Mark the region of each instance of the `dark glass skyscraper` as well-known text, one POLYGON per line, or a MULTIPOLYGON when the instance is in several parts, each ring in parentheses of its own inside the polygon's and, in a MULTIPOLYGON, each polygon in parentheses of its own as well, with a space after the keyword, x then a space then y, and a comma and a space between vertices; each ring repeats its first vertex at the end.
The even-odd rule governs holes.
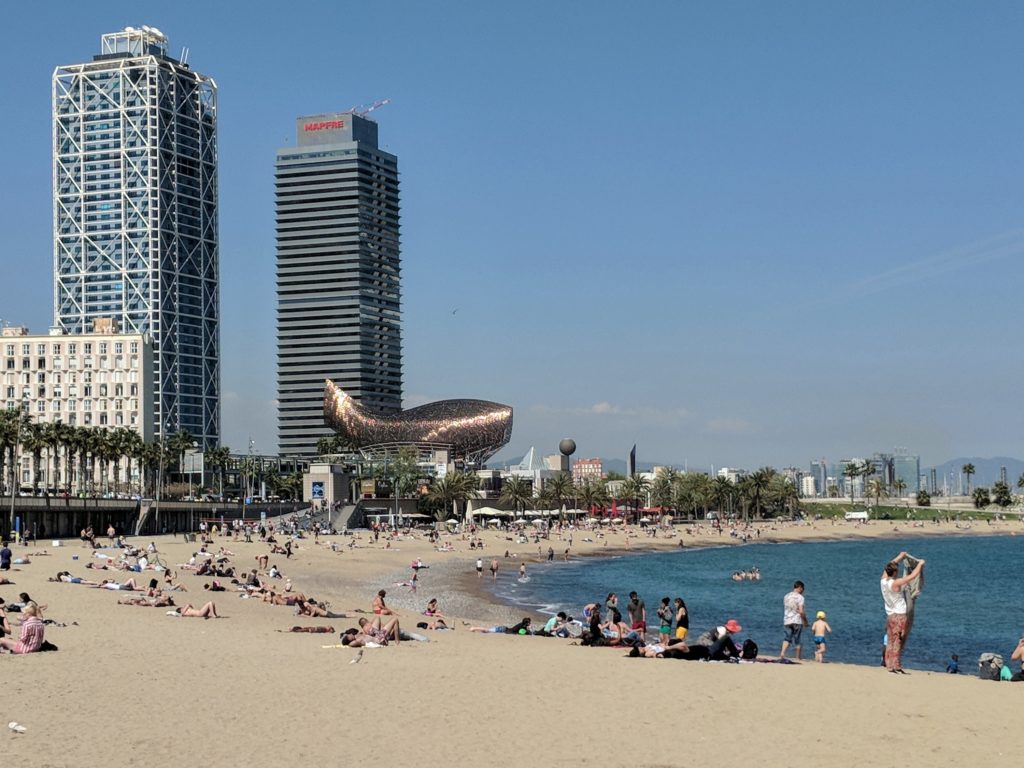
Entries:
POLYGON ((128 28, 101 37, 101 53, 88 63, 57 67, 52 80, 53 150, 55 324, 70 333, 89 332, 97 319, 112 318, 124 333, 149 333, 154 342, 154 430, 188 430, 203 447, 218 442, 220 427, 218 227, 216 85, 212 79, 191 70, 186 63, 168 56, 168 39, 155 28, 128 28))
POLYGON ((279 452, 285 456, 315 456, 317 439, 333 434, 324 424, 323 405, 325 379, 329 379, 369 410, 386 414, 399 413, 402 399, 400 311, 399 187, 396 157, 378 148, 378 124, 353 113, 334 113, 297 119, 297 147, 277 150, 276 167, 278 390, 278 422, 279 452))

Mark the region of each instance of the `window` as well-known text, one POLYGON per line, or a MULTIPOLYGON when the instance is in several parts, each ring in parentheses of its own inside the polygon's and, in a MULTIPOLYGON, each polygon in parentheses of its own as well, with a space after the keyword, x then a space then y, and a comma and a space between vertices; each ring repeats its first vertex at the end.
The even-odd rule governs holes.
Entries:
POLYGON ((123 342, 114 342, 114 353, 117 355, 121 355, 123 352, 123 342))
POLYGON ((83 396, 87 397, 91 397, 93 390, 92 385, 83 385, 83 396))
POLYGON ((25 343, 21 345, 21 354, 24 355, 29 355, 30 353, 30 344, 26 343, 25 343))
POLYGON ((92 426, 92 413, 88 411, 83 414, 83 426, 92 426))
POLYGON ((46 387, 41 385, 37 389, 37 397, 41 398, 45 398, 46 394, 46 387))
POLYGON ((130 342, 129 351, 131 355, 138 355, 138 342, 132 341, 134 342, 130 342))
POLYGON ((107 396, 107 385, 105 384, 100 384, 99 387, 99 397, 103 397, 107 396))
POLYGON ((77 408, 77 400, 69 398, 67 402, 67 407, 68 411, 75 411, 77 408))
POLYGON ((57 343, 52 345, 51 354, 56 355, 61 355, 61 344, 57 343))
POLYGON ((56 369, 58 370, 62 368, 62 358, 58 357, 52 358, 52 368, 56 369))
POLYGON ((77 354, 77 343, 68 343, 68 354, 73 355, 77 354))
POLYGON ((46 381, 46 373, 42 371, 41 371, 37 373, 37 382, 40 383, 45 383, 46 381))
POLYGON ((21 364, 22 369, 29 369, 31 366, 30 358, 26 357, 25 357, 23 358, 22 359, 22 366, 21 364))
POLYGON ((37 359, 37 368, 41 369, 45 369, 46 367, 46 359, 43 357, 41 357, 37 359))
POLYGON ((92 399, 84 399, 82 407, 84 411, 89 412, 93 411, 92 403, 92 399))
POLYGON ((108 425, 108 418, 106 412, 101 412, 99 415, 99 425, 104 426, 108 425))
POLYGON ((83 382, 88 383, 92 382, 92 372, 90 371, 86 371, 84 372, 83 373, 83 382))
POLYGON ((124 418, 123 413, 117 412, 115 415, 114 425, 119 426, 123 426, 124 422, 124 418))
POLYGON ((115 411, 119 411, 123 410, 123 401, 119 399, 115 399, 114 402, 114 409, 115 411))
POLYGON ((138 368, 139 366, 139 359, 136 355, 131 358, 131 367, 134 368, 138 368))
POLYGON ((37 355, 41 356, 46 354, 46 345, 43 343, 39 343, 37 346, 37 355))
POLYGON ((13 398, 16 396, 15 391, 15 387, 11 386, 7 386, 7 395, 5 395, 9 398, 13 398))
MULTIPOLYGON (((137 396, 138 392, 138 388, 137 384, 131 384, 129 388, 129 392, 131 396, 137 396)), ((136 407, 138 406, 134 406, 132 407, 136 407)))
POLYGON ((99 355, 106 355, 108 350, 108 346, 107 342, 99 342, 99 355))
POLYGON ((75 413, 71 413, 68 418, 68 424, 72 426, 77 425, 77 416, 75 413))
POLYGON ((15 354, 15 344, 6 344, 6 353, 9 357, 15 354))
POLYGON ((42 413, 46 413, 46 402, 43 400, 37 400, 37 412, 42 413))
POLYGON ((54 399, 52 402, 52 410, 56 412, 61 410, 61 401, 58 399, 54 399))
POLYGON ((116 397, 123 397, 123 385, 119 384, 114 386, 114 393, 116 397))
POLYGON ((92 355, 92 343, 87 342, 83 344, 83 348, 84 354, 88 355, 92 355))

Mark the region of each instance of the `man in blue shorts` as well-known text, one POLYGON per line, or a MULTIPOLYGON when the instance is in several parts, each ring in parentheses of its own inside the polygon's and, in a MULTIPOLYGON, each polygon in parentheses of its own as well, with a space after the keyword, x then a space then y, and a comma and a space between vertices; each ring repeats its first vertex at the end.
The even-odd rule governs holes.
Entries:
POLYGON ((802 629, 809 624, 805 612, 804 586, 803 582, 798 580, 793 584, 793 590, 784 597, 784 627, 785 633, 779 658, 784 658, 790 645, 794 646, 794 656, 797 661, 801 660, 801 639, 802 629))

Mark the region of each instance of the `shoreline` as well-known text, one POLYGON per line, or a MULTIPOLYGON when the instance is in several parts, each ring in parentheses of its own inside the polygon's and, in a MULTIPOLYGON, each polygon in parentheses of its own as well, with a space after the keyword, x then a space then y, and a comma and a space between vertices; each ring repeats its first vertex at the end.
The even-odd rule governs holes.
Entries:
MULTIPOLYGON (((423 602, 437 596, 442 605, 455 604, 462 612, 451 610, 448 614, 464 622, 470 617, 479 622, 514 623, 528 615, 535 621, 546 621, 550 614, 503 597, 488 586, 490 579, 488 562, 496 557, 504 570, 515 569, 515 562, 546 564, 546 557, 537 554, 511 553, 508 558, 488 547, 483 550, 469 551, 465 560, 449 561, 440 569, 444 580, 440 587, 422 592, 423 602), (477 578, 474 564, 477 556, 484 560, 483 578, 477 578)), ((727 536, 702 537, 680 548, 676 542, 680 539, 644 539, 642 545, 627 545, 621 542, 574 552, 570 557, 571 561, 596 561, 693 550, 740 547, 755 545, 798 545, 806 543, 942 538, 988 538, 1016 536, 1016 530, 991 530, 988 526, 976 529, 934 529, 924 528, 872 530, 866 533, 857 526, 852 529, 844 528, 832 535, 824 534, 797 537, 787 536, 770 536, 744 541, 727 536)), ((410 609, 414 600, 403 594, 394 604, 410 609)), ((551 547, 556 541, 541 538, 541 548, 547 541, 551 547)), ((387 575, 398 579, 399 571, 387 575)), ((532 543, 523 546, 536 546, 532 543)))

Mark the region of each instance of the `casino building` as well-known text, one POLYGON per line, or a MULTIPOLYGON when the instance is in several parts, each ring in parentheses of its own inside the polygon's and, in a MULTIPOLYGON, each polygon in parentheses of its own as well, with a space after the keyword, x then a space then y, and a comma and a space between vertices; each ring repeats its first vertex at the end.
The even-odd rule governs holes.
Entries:
POLYGON ((304 117, 296 120, 296 146, 278 149, 275 170, 277 249, 277 381, 279 453, 283 456, 314 457, 318 440, 333 433, 323 423, 323 379, 329 378, 369 412, 386 416, 400 413, 402 397, 402 359, 400 321, 399 181, 396 157, 378 148, 378 123, 348 111, 304 117))

